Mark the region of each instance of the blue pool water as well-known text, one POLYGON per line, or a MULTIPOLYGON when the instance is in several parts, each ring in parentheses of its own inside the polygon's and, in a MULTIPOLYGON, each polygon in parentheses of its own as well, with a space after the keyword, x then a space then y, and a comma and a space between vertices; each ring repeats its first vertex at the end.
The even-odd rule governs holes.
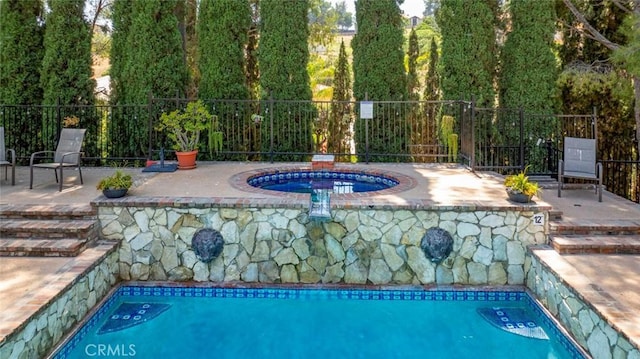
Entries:
POLYGON ((500 291, 430 291, 396 290, 384 291, 350 290, 202 288, 124 286, 119 288, 89 320, 55 354, 54 358, 81 358, 101 356, 147 358, 457 358, 584 358, 526 292, 500 291), (501 324, 505 327, 523 328, 520 333, 535 333, 534 337, 520 335, 501 329, 501 324), (492 323, 479 313, 499 313, 492 323), (505 313, 515 313, 510 324, 505 313))
POLYGON ((334 193, 352 193, 376 191, 390 188, 397 185, 398 181, 392 178, 376 174, 361 172, 322 170, 323 171, 302 170, 300 171, 280 171, 272 173, 266 173, 254 176, 248 179, 248 184, 252 186, 268 190, 297 193, 311 193, 315 190, 326 189, 334 193))

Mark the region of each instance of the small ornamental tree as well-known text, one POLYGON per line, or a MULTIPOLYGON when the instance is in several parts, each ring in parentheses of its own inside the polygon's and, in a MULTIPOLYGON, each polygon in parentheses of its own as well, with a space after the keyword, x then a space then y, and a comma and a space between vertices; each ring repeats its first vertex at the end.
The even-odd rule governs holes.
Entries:
POLYGON ((340 48, 338 60, 334 75, 333 84, 333 94, 331 104, 331 113, 329 121, 328 132, 329 130, 327 149, 329 153, 345 154, 350 152, 349 143, 349 127, 352 119, 351 98, 351 79, 348 60, 344 43, 342 40, 340 48))

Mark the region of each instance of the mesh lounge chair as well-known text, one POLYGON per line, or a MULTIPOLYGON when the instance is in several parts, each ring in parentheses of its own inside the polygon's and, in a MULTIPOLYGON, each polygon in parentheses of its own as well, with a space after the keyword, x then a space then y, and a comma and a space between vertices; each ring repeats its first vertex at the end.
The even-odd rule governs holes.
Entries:
POLYGON ((73 129, 65 128, 60 132, 60 137, 56 151, 40 151, 32 154, 30 160, 30 189, 32 189, 33 183, 33 172, 34 168, 54 169, 57 184, 59 182, 59 190, 62 191, 63 179, 63 169, 66 167, 77 167, 79 174, 81 185, 83 182, 81 167, 81 162, 82 154, 81 149, 86 129, 73 129), (35 163, 40 158, 51 158, 49 154, 54 154, 53 158, 53 162, 49 162, 35 163), (58 168, 60 171, 60 179, 58 179, 58 168))
POLYGON ((14 149, 5 149, 4 127, 0 127, 0 167, 5 167, 5 180, 9 179, 8 178, 8 167, 11 167, 12 175, 11 184, 15 186, 15 171, 16 155, 14 149), (6 155, 9 154, 10 160, 6 155))
POLYGON ((561 193, 563 185, 563 178, 576 178, 586 180, 597 181, 595 188, 600 203, 602 200, 602 179, 603 171, 601 162, 596 163, 596 140, 582 138, 564 137, 564 160, 559 160, 558 173, 558 197, 561 197, 561 193))

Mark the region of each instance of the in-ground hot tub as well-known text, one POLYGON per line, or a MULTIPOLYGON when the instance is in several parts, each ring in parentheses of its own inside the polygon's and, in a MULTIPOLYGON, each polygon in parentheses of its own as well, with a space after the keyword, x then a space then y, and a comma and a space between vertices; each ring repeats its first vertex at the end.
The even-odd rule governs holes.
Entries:
POLYGON ((315 190, 323 189, 328 190, 334 193, 354 193, 378 191, 395 187, 401 182, 392 176, 377 173, 344 169, 321 170, 303 169, 291 169, 289 170, 280 170, 268 171, 251 176, 246 180, 250 186, 262 189, 276 191, 294 193, 311 193, 315 190))

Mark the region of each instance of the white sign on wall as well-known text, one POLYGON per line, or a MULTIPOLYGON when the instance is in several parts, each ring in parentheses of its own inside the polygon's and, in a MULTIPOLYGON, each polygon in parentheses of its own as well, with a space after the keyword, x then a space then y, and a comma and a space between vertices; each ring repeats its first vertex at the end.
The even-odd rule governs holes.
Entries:
POLYGON ((539 226, 545 225, 544 224, 544 214, 542 213, 535 213, 533 217, 533 224, 539 226))
POLYGON ((361 101, 360 104, 360 118, 363 119, 373 119, 373 102, 371 101, 361 101))

